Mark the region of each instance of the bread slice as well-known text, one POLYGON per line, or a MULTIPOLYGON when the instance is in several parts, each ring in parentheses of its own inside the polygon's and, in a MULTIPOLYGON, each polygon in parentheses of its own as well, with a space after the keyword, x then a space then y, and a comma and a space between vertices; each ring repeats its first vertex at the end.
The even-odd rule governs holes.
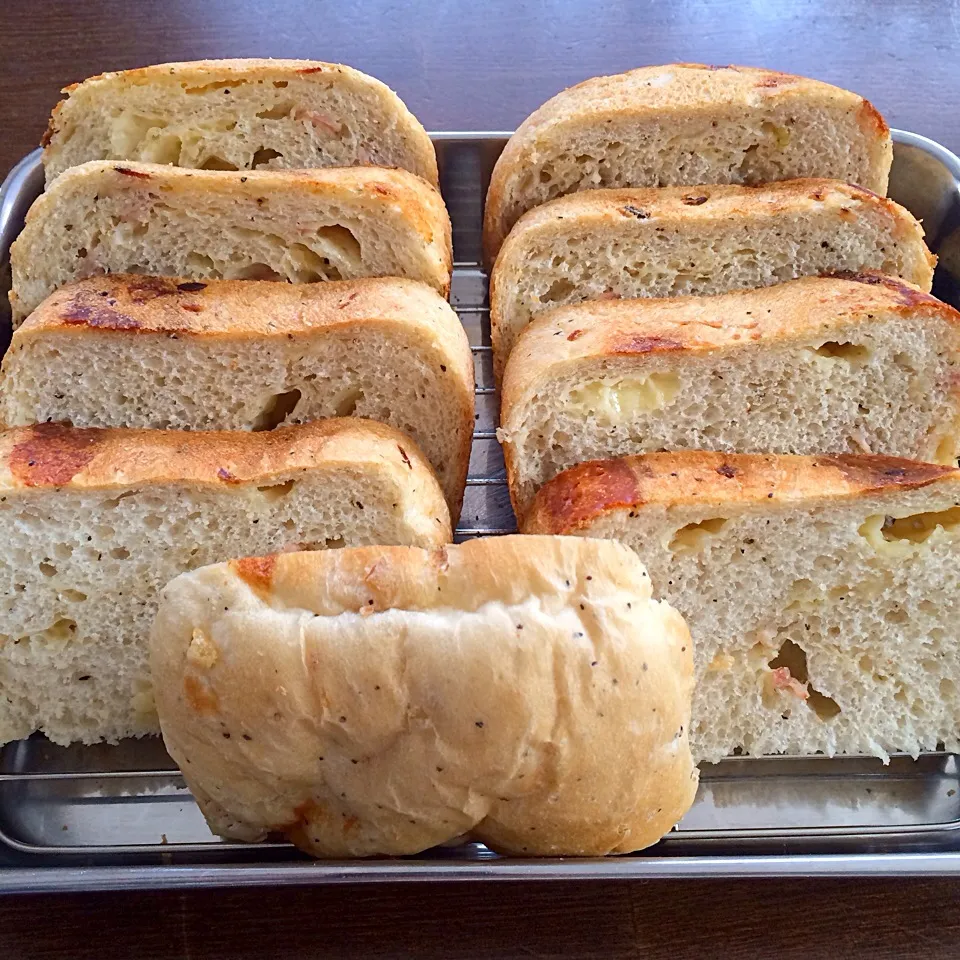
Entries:
POLYGON ((683 620, 668 605, 652 600, 646 572, 636 556, 617 543, 569 538, 495 537, 431 551, 409 547, 379 547, 245 559, 207 567, 179 577, 166 587, 151 638, 151 661, 164 740, 215 833, 251 841, 279 831, 312 855, 332 857, 412 854, 467 834, 502 852, 520 855, 599 855, 632 851, 656 842, 688 810, 698 785, 687 741, 692 687, 692 646, 683 620))
POLYGON ((561 198, 525 214, 502 247, 490 280, 491 335, 500 374, 519 333, 541 310, 591 299, 651 297, 719 293, 734 289, 766 286, 805 275, 875 269, 930 291, 935 260, 926 248, 920 223, 902 206, 856 187, 833 180, 784 181, 754 188, 727 186, 592 191, 561 198))
POLYGON ((763 69, 677 64, 639 68, 619 75, 592 78, 555 96, 525 120, 508 142, 493 171, 486 202, 483 247, 491 264, 509 230, 524 212, 555 197, 596 187, 647 187, 728 183, 754 184, 803 177, 827 177, 855 183, 885 195, 892 158, 892 142, 887 124, 873 106, 862 97, 825 83, 763 69))
POLYGON ((54 742, 113 740, 157 731, 147 660, 147 636, 163 583, 185 570, 235 555, 383 542, 435 547, 452 538, 447 508, 431 470, 411 440, 391 428, 367 421, 349 419, 325 421, 258 434, 79 429, 47 424, 0 433, 0 578, 0 743, 42 731, 54 742))
POLYGON ((660 450, 703 449, 729 452, 798 454, 864 452, 955 464, 960 449, 960 313, 914 287, 875 273, 843 277, 804 278, 773 287, 706 297, 591 302, 548 312, 526 330, 510 359, 504 380, 500 433, 515 510, 522 517, 538 487, 564 469, 582 461, 660 450))
POLYGON ((275 279, 301 283, 378 276, 399 276, 426 282, 446 296, 451 274, 450 220, 438 191, 407 172, 367 167, 304 171, 190 171, 162 165, 92 161, 65 171, 31 207, 21 234, 11 247, 12 290, 10 295, 15 326, 60 285, 100 273, 129 273, 174 276, 189 279, 275 279))
POLYGON ((411 435, 436 470, 454 518, 460 513, 474 424, 473 362, 466 333, 451 307, 435 290, 419 282, 392 278, 300 285, 263 281, 180 282, 170 278, 112 275, 88 279, 62 288, 46 299, 17 331, 5 357, 0 382, 0 417, 8 426, 53 421, 83 426, 194 429, 253 430, 335 416, 359 416, 390 424, 411 435))
POLYGON ((394 92, 378 80, 347 66, 307 60, 235 59, 162 64, 96 76, 62 90, 68 96, 55 107, 43 143, 47 183, 69 167, 91 160, 139 160, 200 169, 237 170, 372 165, 404 168, 437 186, 436 154, 427 133, 394 92))
POLYGON ((960 748, 960 622, 956 608, 960 587, 960 470, 910 461, 866 456, 775 457, 685 452, 647 455, 581 465, 561 475, 540 491, 525 525, 527 531, 615 537, 636 550, 648 568, 654 591, 677 607, 686 618, 694 640, 697 681, 691 741, 696 759, 714 762, 736 750, 748 754, 864 753, 886 758, 891 753, 960 748))

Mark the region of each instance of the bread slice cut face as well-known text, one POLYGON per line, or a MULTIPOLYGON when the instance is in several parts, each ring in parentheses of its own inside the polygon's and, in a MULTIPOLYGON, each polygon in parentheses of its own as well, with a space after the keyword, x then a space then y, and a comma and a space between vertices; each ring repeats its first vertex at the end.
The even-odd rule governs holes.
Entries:
POLYGON ((425 282, 447 295, 451 270, 450 221, 439 193, 430 185, 405 171, 370 167, 291 171, 256 170, 247 172, 189 170, 149 163, 90 161, 61 174, 29 209, 23 230, 11 248, 12 287, 10 298, 16 326, 51 292, 69 282, 104 273, 131 273, 191 279, 270 279, 301 283, 393 275, 425 282))
POLYGON ((491 277, 491 334, 497 369, 500 373, 517 338, 532 318, 544 310, 595 299, 705 295, 772 285, 802 276, 845 271, 877 270, 930 291, 935 260, 924 244, 922 225, 902 206, 860 188, 836 181, 805 179, 747 187, 732 186, 586 191, 559 199, 527 213, 516 226, 501 250, 491 277))
POLYGON ((184 570, 233 556, 296 549, 392 542, 433 547, 451 540, 450 521, 441 491, 428 464, 409 438, 381 424, 346 418, 284 428, 268 433, 238 433, 80 429, 48 424, 0 432, 0 578, 0 743, 20 739, 40 730, 56 743, 109 741, 158 731, 147 658, 147 636, 163 584, 184 570))
POLYGON ((886 759, 891 753, 960 748, 960 571, 960 470, 892 458, 857 455, 788 457, 682 452, 656 454, 583 464, 559 476, 539 492, 525 528, 529 532, 614 537, 636 550, 648 568, 654 592, 676 606, 686 619, 694 639, 697 683, 694 701, 692 746, 698 761, 716 761, 735 752, 746 754, 868 754, 886 759))
POLYGON ((394 92, 377 80, 345 65, 303 60, 237 59, 171 63, 102 74, 65 88, 66 97, 54 109, 44 141, 43 159, 48 183, 67 168, 92 160, 128 160, 154 162, 199 169, 239 170, 371 165, 404 168, 437 186, 437 158, 427 133, 394 92))
POLYGON ((856 183, 880 195, 886 194, 893 147, 888 126, 872 104, 854 93, 817 81, 763 69, 734 66, 717 68, 692 63, 645 67, 617 75, 591 78, 558 94, 527 118, 508 142, 494 168, 486 200, 484 223, 484 251, 490 265, 512 226, 529 209, 563 195, 596 188, 691 186, 706 184, 754 184, 805 177, 824 177, 856 183))
POLYGON ((750 453, 875 453, 954 465, 960 450, 960 396, 956 385, 960 358, 960 313, 916 288, 877 274, 858 275, 802 279, 767 288, 703 297, 589 302, 552 311, 534 322, 522 336, 509 361, 503 385, 500 435, 515 512, 522 517, 538 487, 561 471, 582 461, 662 450, 698 449, 750 453))
POLYGON ((467 471, 474 420, 473 362, 466 333, 448 302, 427 284, 392 278, 296 285, 270 281, 191 281, 130 275, 110 275, 77 282, 54 292, 16 332, 0 376, 0 419, 10 427, 54 420, 80 426, 207 430, 260 430, 327 417, 356 416, 385 422, 412 436, 436 469, 454 517, 459 514, 467 471))

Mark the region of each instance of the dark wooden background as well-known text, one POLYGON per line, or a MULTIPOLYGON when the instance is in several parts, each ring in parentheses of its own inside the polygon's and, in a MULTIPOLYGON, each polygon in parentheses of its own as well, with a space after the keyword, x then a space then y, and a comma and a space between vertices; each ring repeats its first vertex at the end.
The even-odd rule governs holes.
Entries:
MULTIPOLYGON (((430 130, 507 130, 561 87, 595 74, 668 61, 752 64, 805 74, 850 88, 869 97, 891 122, 960 150, 960 0, 675 0, 605 3, 593 0, 376 2, 321 3, 304 0, 0 0, 0 171, 36 145, 61 86, 102 71, 178 59, 247 56, 302 57, 345 62, 376 75, 395 88, 430 130)), ((0 898, 0 957, 104 958, 389 957, 619 957, 843 958, 959 957, 960 948, 960 880, 703 881, 364 887, 17 897, 0 898)))

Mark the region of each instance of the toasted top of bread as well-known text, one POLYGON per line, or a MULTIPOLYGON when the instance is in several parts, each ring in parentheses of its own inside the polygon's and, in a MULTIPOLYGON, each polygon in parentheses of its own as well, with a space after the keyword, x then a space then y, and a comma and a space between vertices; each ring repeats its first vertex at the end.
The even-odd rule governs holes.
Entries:
POLYGON ((451 356, 464 377, 473 368, 469 350, 464 353, 463 329, 448 302, 426 283, 395 277, 372 278, 311 284, 250 280, 216 280, 196 281, 167 277, 112 274, 94 276, 63 286, 50 295, 13 334, 16 344, 52 331, 76 334, 175 334, 181 338, 270 340, 308 337, 350 324, 401 321, 437 341, 451 356))
POLYGON ((104 73, 63 89, 66 98, 55 107, 42 143, 48 183, 69 167, 94 159, 155 161, 196 168, 245 169, 261 166, 280 168, 373 165, 402 167, 437 186, 436 154, 425 130, 391 89, 376 79, 345 65, 306 60, 228 59, 158 64, 124 71, 104 73))
POLYGON ((894 494, 905 489, 916 489, 941 482, 953 485, 960 482, 960 469, 886 456, 851 454, 809 456, 730 454, 701 451, 680 451, 672 453, 653 453, 578 464, 547 482, 537 493, 522 526, 526 534, 567 534, 586 528, 601 517, 646 506, 721 505, 732 502, 744 505, 770 506, 844 500, 868 495, 894 494))
POLYGON ((424 501, 424 509, 441 518, 448 516, 443 496, 428 463, 410 438, 383 424, 352 418, 317 421, 267 432, 134 430, 121 428, 72 428, 54 422, 0 431, 0 489, 8 492, 66 487, 76 490, 104 490, 173 482, 230 487, 335 462, 358 464, 394 473, 424 501), (413 486, 406 480, 413 473, 421 480, 413 486))

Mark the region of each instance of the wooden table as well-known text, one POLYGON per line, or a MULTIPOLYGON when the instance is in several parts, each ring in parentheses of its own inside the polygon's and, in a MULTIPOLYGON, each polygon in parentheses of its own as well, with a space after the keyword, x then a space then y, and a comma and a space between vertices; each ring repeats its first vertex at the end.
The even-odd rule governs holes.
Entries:
MULTIPOLYGON (((431 130, 507 130, 559 88, 591 75, 673 60, 754 64, 814 76, 869 96, 890 122, 960 150, 960 113, 954 104, 960 77, 960 0, 682 0, 604 4, 587 0, 558 0, 470 3, 454 0, 325 4, 299 0, 164 0, 3 0, 0 7, 0 165, 3 171, 37 143, 61 86, 95 73, 169 60, 222 56, 306 57, 347 62, 387 81, 431 130)), ((0 956, 197 958, 282 957, 471 957, 475 956, 696 957, 899 957, 918 952, 929 958, 958 956, 960 881, 810 880, 411 886, 25 897, 0 899, 0 956)))

